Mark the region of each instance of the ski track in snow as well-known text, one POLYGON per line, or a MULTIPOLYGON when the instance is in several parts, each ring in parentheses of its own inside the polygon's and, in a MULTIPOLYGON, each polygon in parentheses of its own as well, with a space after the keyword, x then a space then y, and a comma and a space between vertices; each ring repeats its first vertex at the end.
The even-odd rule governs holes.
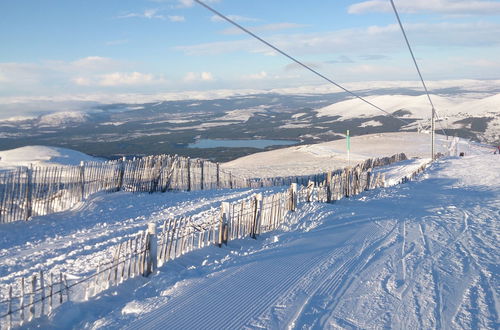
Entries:
MULTIPOLYGON (((499 158, 492 155, 475 155, 470 157, 445 159, 436 162, 416 181, 401 185, 372 191, 330 204, 313 203, 301 205, 297 212, 289 214, 287 221, 280 230, 262 235, 257 240, 247 239, 232 241, 222 249, 211 247, 189 253, 166 264, 149 278, 137 278, 110 289, 88 302, 66 304, 49 317, 31 323, 33 327, 131 329, 231 329, 404 328, 499 328, 499 264, 500 174, 499 158)), ((97 266, 93 258, 110 253, 105 244, 114 244, 144 228, 149 221, 160 221, 170 216, 215 211, 222 200, 243 198, 256 190, 202 192, 186 194, 131 195, 119 194, 100 200, 101 195, 73 210, 35 220, 28 226, 43 226, 35 232, 42 237, 26 234, 4 239, 0 252, 0 282, 10 282, 9 272, 17 276, 29 274, 41 267, 57 264, 62 269, 77 269, 81 275, 97 266), (89 223, 78 225, 92 214, 89 223), (64 223, 69 216, 76 218, 73 222, 64 223), (126 209, 134 203, 142 207, 126 209), (80 261, 71 263, 72 256, 80 261)), ((403 169, 394 164, 392 171, 401 174, 419 166, 422 162, 414 162, 403 169)), ((22 231, 27 224, 12 224, 10 231, 22 231)))

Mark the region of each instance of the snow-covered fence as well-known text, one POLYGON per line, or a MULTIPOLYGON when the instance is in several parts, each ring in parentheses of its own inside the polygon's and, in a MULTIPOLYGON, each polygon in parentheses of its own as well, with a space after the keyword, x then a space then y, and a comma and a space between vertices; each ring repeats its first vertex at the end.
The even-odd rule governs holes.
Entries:
POLYGON ((99 264, 94 273, 84 277, 71 276, 60 272, 53 272, 45 273, 41 271, 28 277, 19 278, 14 285, 9 285, 6 289, 8 293, 5 299, 0 300, 0 329, 15 327, 45 315, 50 315, 55 308, 67 301, 84 301, 111 287, 122 283, 126 280, 141 275, 150 274, 152 265, 151 254, 151 244, 152 240, 149 231, 141 231, 133 238, 125 241, 114 247, 114 255, 108 262, 99 264))
POLYGON ((373 174, 371 167, 366 168, 366 164, 362 163, 352 168, 347 168, 331 173, 327 173, 326 180, 316 187, 315 186, 314 182, 310 182, 308 186, 310 188, 301 189, 299 193, 299 198, 301 202, 311 201, 332 202, 347 197, 353 196, 367 190, 371 190, 376 188, 385 186, 385 175, 379 174, 381 173, 373 174))
MULTIPOLYGON (((386 181, 385 174, 381 174, 380 172, 374 173, 371 160, 366 161, 351 168, 350 167, 330 173, 326 173, 326 180, 318 185, 311 181, 307 186, 299 190, 298 195, 299 202, 309 202, 316 201, 330 203, 348 197, 358 195, 364 191, 371 190, 382 187, 386 187, 386 181)), ((414 171, 398 180, 396 184, 402 184, 415 179, 417 175, 423 172, 432 161, 424 164, 414 171)))
MULTIPOLYGON (((221 246, 231 241, 248 237, 256 238, 261 234, 275 230, 286 220, 286 215, 298 209, 298 203, 318 201, 328 202, 355 195, 367 190, 385 186, 384 175, 372 175, 373 166, 377 164, 388 164, 406 157, 400 155, 381 161, 368 160, 354 167, 325 174, 326 179, 317 186, 312 180, 307 186, 299 186, 293 182, 288 190, 269 195, 257 194, 247 198, 233 202, 223 202, 219 211, 210 215, 202 214, 185 217, 177 217, 166 220, 156 229, 156 224, 150 223, 147 231, 143 231, 111 248, 110 259, 105 263, 100 263, 93 273, 79 277, 61 273, 49 273, 48 277, 41 272, 30 277, 17 279, 16 283, 0 289, 0 328, 18 326, 37 317, 50 314, 52 310, 67 300, 76 301, 85 301, 101 292, 139 275, 146 276, 169 261, 176 259, 189 252, 209 246, 221 246)), ((409 176, 402 179, 400 184, 410 180, 425 169, 425 164, 409 176)))
MULTIPOLYGON (((97 192, 114 192, 122 190, 137 192, 164 192, 170 190, 182 190, 186 191, 225 188, 251 188, 286 185, 293 183, 306 185, 310 180, 318 184, 326 180, 326 173, 312 175, 266 178, 254 178, 250 179, 234 176, 230 172, 222 170, 218 164, 199 159, 165 155, 158 155, 136 159, 105 162, 93 162, 83 163, 79 166, 43 167, 22 167, 15 170, 0 172, 0 223, 4 223, 22 220, 27 220, 36 215, 44 215, 68 209, 80 201, 97 192)), ((361 167, 365 169, 371 167, 386 165, 407 158, 403 153, 389 157, 370 159, 364 162, 361 167)))
POLYGON ((0 223, 4 223, 22 220, 28 220, 31 216, 48 214, 67 209, 98 191, 113 192, 122 190, 137 192, 164 192, 168 190, 195 190, 225 188, 237 188, 250 186, 246 179, 234 176, 230 173, 220 169, 219 164, 203 160, 176 156, 160 155, 136 159, 105 162, 93 162, 83 163, 79 166, 29 167, 23 167, 13 170, 0 172, 0 223))
POLYGON ((0 328, 12 328, 51 313, 57 307, 67 301, 85 301, 101 292, 139 275, 146 276, 153 272, 156 268, 191 251, 213 245, 219 247, 233 240, 250 236, 254 238, 263 233, 276 229, 284 220, 288 212, 296 209, 297 193, 297 185, 293 184, 287 191, 265 196, 260 194, 232 203, 223 202, 220 211, 202 221, 194 221, 195 216, 167 219, 156 231, 156 224, 150 223, 147 230, 139 232, 132 239, 126 240, 111 248, 112 256, 106 263, 100 263, 94 273, 79 277, 67 274, 50 272, 47 274, 40 272, 29 277, 16 279, 15 284, 3 288, 0 303, 0 328))

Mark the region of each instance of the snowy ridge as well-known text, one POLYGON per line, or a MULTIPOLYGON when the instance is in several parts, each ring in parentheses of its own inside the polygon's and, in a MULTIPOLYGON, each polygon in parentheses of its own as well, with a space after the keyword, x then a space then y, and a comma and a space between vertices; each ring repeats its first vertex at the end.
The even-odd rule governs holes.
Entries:
POLYGON ((69 149, 57 147, 39 146, 28 146, 4 151, 0 151, 0 169, 5 168, 10 168, 22 166, 48 166, 71 165, 78 165, 82 162, 91 162, 100 161, 100 159, 85 154, 80 152, 69 149))

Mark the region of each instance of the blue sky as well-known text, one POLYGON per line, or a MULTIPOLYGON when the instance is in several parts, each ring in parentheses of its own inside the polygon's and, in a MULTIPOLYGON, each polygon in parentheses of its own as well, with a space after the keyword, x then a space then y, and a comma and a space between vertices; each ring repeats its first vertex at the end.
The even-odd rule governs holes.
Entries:
MULTIPOLYGON (((214 17, 210 12, 189 0, 74 0, 0 0, 0 97, 59 96, 64 95, 102 93, 155 93, 197 90, 288 87, 323 83, 320 79, 295 66, 291 62, 214 17)), ((241 24, 338 82, 386 80, 417 80, 416 74, 388 0, 352 1, 334 0, 205 0, 209 5, 232 17, 241 24)), ((425 78, 431 80, 458 79, 500 79, 500 1, 428 0, 395 0, 425 78)))

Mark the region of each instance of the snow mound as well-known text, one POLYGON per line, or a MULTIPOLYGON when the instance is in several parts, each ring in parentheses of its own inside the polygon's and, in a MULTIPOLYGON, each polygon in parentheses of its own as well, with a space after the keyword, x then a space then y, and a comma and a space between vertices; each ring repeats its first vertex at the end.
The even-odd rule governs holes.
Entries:
POLYGON ((38 126, 49 126, 49 127, 65 125, 72 124, 82 123, 87 121, 88 115, 82 112, 73 112, 58 112, 45 115, 39 117, 38 122, 38 126))
POLYGON ((92 161, 99 161, 100 159, 85 154, 80 152, 64 148, 43 146, 28 146, 10 150, 0 151, 0 168, 5 168, 21 166, 28 166, 31 164, 34 166, 44 166, 67 165, 79 165, 81 161, 87 162, 92 161))

